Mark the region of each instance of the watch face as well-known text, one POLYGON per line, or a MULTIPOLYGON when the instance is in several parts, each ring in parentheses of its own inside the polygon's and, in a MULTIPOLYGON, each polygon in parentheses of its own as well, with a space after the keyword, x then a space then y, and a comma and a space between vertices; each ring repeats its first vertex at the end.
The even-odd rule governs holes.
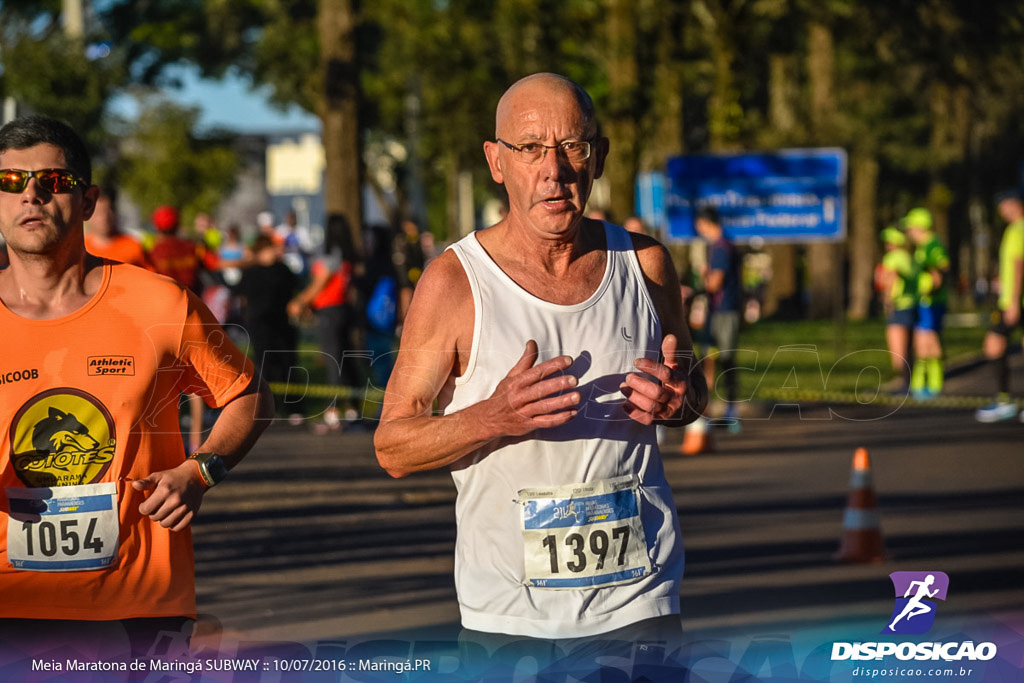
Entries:
POLYGON ((220 455, 212 453, 206 464, 210 475, 213 480, 218 483, 224 479, 227 475, 228 471, 220 455))
POLYGON ((220 482, 226 477, 228 471, 220 455, 215 453, 197 453, 190 456, 198 462, 202 470, 204 477, 211 486, 220 482))

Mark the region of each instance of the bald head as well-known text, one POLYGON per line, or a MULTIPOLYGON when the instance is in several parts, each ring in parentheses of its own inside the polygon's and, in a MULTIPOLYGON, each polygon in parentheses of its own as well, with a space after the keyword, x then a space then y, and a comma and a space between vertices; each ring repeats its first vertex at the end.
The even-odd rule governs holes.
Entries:
POLYGON ((504 94, 499 101, 496 110, 495 136, 499 138, 508 134, 508 127, 533 115, 532 104, 558 99, 572 101, 584 126, 588 137, 597 135, 596 117, 593 103, 589 95, 582 87, 565 77, 554 73, 537 73, 525 77, 513 84, 504 94))
POLYGON ((582 218, 594 180, 602 176, 609 140, 600 136, 591 99, 581 87, 564 77, 549 73, 540 73, 523 78, 508 89, 499 102, 496 114, 496 140, 484 140, 483 147, 493 181, 505 186, 509 199, 509 224, 528 224, 550 234, 571 235, 582 218), (571 143, 587 143, 575 147, 571 143))

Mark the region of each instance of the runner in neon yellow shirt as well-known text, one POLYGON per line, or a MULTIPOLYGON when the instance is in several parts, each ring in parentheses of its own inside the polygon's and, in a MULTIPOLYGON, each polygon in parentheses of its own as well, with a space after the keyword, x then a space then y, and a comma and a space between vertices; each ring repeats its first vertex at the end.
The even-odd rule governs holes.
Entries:
POLYGON ((1022 327, 1021 312, 1024 295, 1024 207, 1019 190, 1010 190, 997 195, 997 207, 1000 215, 1008 224, 1004 232, 999 251, 999 295, 997 310, 993 312, 993 323, 984 341, 984 352, 995 372, 997 380, 998 395, 994 403, 976 411, 976 420, 983 422, 993 422, 1015 418, 1018 413, 1018 405, 1010 400, 1007 353, 1009 339, 1015 330, 1022 327))
POLYGON ((917 272, 912 255, 907 249, 907 237, 899 230, 890 226, 881 232, 885 250, 879 271, 879 285, 886 317, 886 338, 891 357, 894 372, 902 378, 901 393, 909 390, 910 377, 909 346, 916 318, 916 307, 917 272))
POLYGON ((909 238, 916 247, 913 256, 918 269, 917 287, 918 307, 913 339, 915 358, 910 387, 913 396, 918 399, 929 399, 940 393, 943 387, 944 375, 942 359, 943 350, 940 338, 947 300, 949 260, 947 252, 932 230, 932 215, 926 208, 913 208, 903 220, 904 228, 909 238))

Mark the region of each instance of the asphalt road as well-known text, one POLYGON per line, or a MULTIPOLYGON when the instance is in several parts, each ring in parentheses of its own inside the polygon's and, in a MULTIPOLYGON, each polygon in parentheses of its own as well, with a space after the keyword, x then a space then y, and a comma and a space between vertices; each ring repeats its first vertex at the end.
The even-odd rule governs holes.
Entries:
MULTIPOLYGON (((765 404, 748 406, 740 435, 718 434, 714 453, 695 456, 678 455, 679 434, 672 434, 664 447, 667 475, 673 487, 687 547, 687 568, 681 595, 684 631, 693 639, 752 638, 771 633, 805 634, 836 624, 861 624, 876 635, 893 609, 892 571, 938 570, 950 575, 950 590, 942 615, 967 620, 985 617, 1024 625, 1024 424, 1015 421, 985 426, 974 421, 971 410, 882 405, 765 404), (833 559, 842 535, 853 453, 861 446, 869 451, 887 559, 879 564, 842 564, 833 559)), ((453 583, 454 488, 445 470, 392 481, 376 464, 369 430, 315 437, 305 428, 274 425, 229 480, 208 495, 194 530, 200 619, 196 642, 214 648, 244 641, 316 643, 420 634, 449 635, 457 632, 458 614, 453 583)), ((979 396, 990 391, 987 369, 975 367, 948 379, 948 395, 979 396)), ((1024 387, 1024 358, 1013 358, 1015 387, 1024 387)))

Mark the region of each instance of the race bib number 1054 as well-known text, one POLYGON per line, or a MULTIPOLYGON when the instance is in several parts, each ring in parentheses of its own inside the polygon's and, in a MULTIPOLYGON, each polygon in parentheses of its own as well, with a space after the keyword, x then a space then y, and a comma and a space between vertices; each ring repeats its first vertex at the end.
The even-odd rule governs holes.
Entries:
POLYGON ((99 570, 109 567, 117 556, 119 540, 119 527, 116 488, 114 483, 45 488, 6 488, 10 509, 7 538, 8 559, 15 569, 46 572, 99 570))
POLYGON ((537 588, 566 589, 616 585, 635 581, 651 572, 648 548, 640 516, 638 481, 634 475, 619 478, 547 489, 527 489, 519 492, 519 502, 522 506, 526 583, 537 588))

